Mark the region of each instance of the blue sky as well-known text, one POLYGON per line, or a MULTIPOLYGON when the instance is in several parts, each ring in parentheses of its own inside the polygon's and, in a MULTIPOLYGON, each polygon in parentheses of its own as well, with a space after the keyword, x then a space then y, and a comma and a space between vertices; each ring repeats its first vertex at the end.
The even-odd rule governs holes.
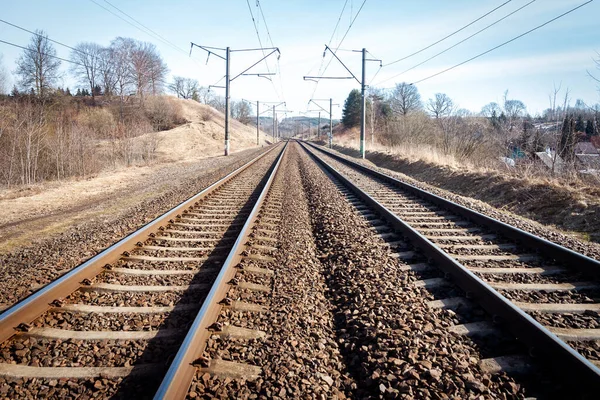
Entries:
MULTIPOLYGON (((173 74, 196 78, 203 86, 217 82, 224 75, 224 63, 213 56, 206 65, 206 54, 195 48, 191 59, 187 54, 191 41, 204 45, 237 49, 258 47, 258 42, 246 0, 200 1, 108 0, 114 5, 180 48, 175 48, 135 28, 89 0, 32 0, 25 2, 4 0, 2 19, 31 30, 44 29, 51 38, 72 46, 83 40, 106 45, 118 35, 155 43, 173 74)), ((424 100, 439 92, 447 93, 459 106, 476 111, 491 101, 500 102, 505 90, 509 90, 509 97, 522 100, 533 115, 548 107, 548 95, 556 84, 569 89, 573 104, 579 97, 589 104, 600 102, 597 85, 586 75, 586 70, 595 70, 594 58, 600 50, 600 1, 595 1, 585 7, 506 46, 454 70, 417 85, 424 100)), ((267 101, 286 100, 290 111, 307 111, 307 103, 313 93, 316 98, 333 98, 335 103, 342 103, 350 90, 359 86, 352 80, 321 81, 318 85, 301 80, 303 75, 317 75, 321 66, 324 44, 329 42, 342 9, 346 5, 331 43, 334 48, 338 45, 364 0, 305 0, 301 1, 261 0, 261 4, 273 43, 281 49, 280 75, 271 82, 257 77, 241 77, 232 82, 232 98, 267 101)), ((346 50, 366 48, 376 58, 383 59, 384 65, 425 47, 498 6, 507 0, 444 0, 400 1, 367 0, 340 47, 338 55, 355 74, 360 78, 360 54, 346 50)), ((372 79, 379 67, 377 63, 367 63, 367 81, 377 86, 388 87, 403 81, 412 82, 452 66, 524 32, 580 4, 586 0, 538 0, 504 21, 437 58, 395 79, 389 79, 531 1, 513 0, 494 13, 449 39, 407 60, 385 67, 372 79)), ((263 56, 260 52, 232 54, 232 73, 237 74, 263 56)), ((0 23, 0 39, 26 46, 31 35, 0 23)), ((4 69, 13 72, 20 50, 0 43, 4 69)), ((249 0, 250 8, 255 16, 263 45, 270 45, 264 21, 254 0, 249 0)), ((335 59, 325 73, 331 76, 348 75, 335 59)), ((73 87, 77 85, 67 73, 69 65, 62 63, 65 73, 62 85, 73 87)), ((58 56, 69 58, 69 50, 56 45, 58 56)), ((269 58, 269 71, 277 70, 276 58, 269 58)), ((103 0, 93 0, 115 13, 120 14, 103 0)), ((264 64, 255 68, 252 72, 267 72, 264 64)), ((334 112, 339 118, 340 108, 334 112)), ((323 64, 329 63, 329 54, 323 64)))

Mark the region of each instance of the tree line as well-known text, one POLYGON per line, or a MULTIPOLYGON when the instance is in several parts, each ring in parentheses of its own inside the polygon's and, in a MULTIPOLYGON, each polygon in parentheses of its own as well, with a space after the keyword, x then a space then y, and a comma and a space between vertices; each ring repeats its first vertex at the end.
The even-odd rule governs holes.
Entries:
MULTIPOLYGON (((574 159, 574 150, 576 142, 587 141, 600 134, 600 104, 589 106, 581 100, 577 100, 574 106, 570 106, 570 94, 568 90, 564 93, 564 99, 559 99, 560 88, 556 88, 550 97, 550 107, 540 115, 532 116, 528 113, 526 105, 520 100, 511 98, 506 90, 501 104, 493 102, 486 105, 477 113, 458 107, 450 97, 443 93, 436 93, 433 97, 423 101, 417 87, 407 83, 400 83, 390 90, 371 88, 367 98, 366 113, 367 142, 378 136, 377 141, 387 146, 419 147, 451 157, 461 162, 471 161, 481 165, 497 162, 499 157, 515 159, 533 160, 536 152, 548 151, 572 163, 574 159)), ((342 122, 347 129, 360 124, 361 92, 355 89, 350 92, 344 104, 342 122)))

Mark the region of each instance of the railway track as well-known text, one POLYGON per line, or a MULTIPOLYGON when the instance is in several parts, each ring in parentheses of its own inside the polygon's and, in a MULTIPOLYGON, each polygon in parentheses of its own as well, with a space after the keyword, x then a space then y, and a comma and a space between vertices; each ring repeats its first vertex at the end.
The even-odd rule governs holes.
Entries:
MULTIPOLYGON (((600 268, 599 262, 493 219, 353 162, 314 145, 303 144, 305 150, 337 180, 337 185, 360 214, 369 219, 374 231, 386 240, 398 258, 408 263, 405 267, 421 277, 412 284, 434 293, 436 299, 428 303, 428 307, 449 309, 469 316, 466 323, 458 323, 450 329, 458 334, 485 338, 498 335, 498 326, 506 330, 526 346, 533 360, 543 360, 567 381, 575 382, 583 394, 600 389, 600 328, 600 284, 597 279, 600 268), (479 306, 486 310, 490 319, 471 312, 479 306)), ((495 372, 527 372, 531 359, 512 346, 505 346, 518 353, 500 354, 482 361, 482 368, 495 372)))
MULTIPOLYGON (((274 147, 188 200, 0 314, 0 378, 1 396, 12 398, 58 397, 81 395, 89 398, 122 397, 184 398, 196 372, 196 360, 201 360, 209 336, 214 333, 232 336, 249 334, 242 328, 230 327, 222 333, 217 319, 222 308, 234 310, 259 311, 261 307, 244 300, 248 295, 233 300, 226 296, 232 287, 247 289, 250 293, 263 290, 259 283, 244 283, 243 276, 270 274, 258 264, 269 260, 273 231, 269 227, 276 223, 276 215, 270 215, 277 200, 270 190, 285 150, 286 145, 274 147)), ((213 373, 234 368, 234 363, 212 363, 213 373)))

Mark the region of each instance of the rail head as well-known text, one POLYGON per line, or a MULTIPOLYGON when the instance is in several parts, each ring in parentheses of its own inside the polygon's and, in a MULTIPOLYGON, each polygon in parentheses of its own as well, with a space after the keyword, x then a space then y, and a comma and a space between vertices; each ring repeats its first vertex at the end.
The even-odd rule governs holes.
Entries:
POLYGON ((15 328, 22 323, 29 323, 49 309, 50 303, 59 298, 64 297, 72 293, 80 287, 80 283, 85 279, 91 279, 102 271, 105 265, 110 264, 118 260, 123 252, 130 249, 136 243, 147 239, 161 226, 192 205, 210 194, 280 146, 275 145, 203 190, 127 236, 71 270, 0 313, 0 343, 5 341, 16 333, 15 328))
POLYGON ((218 319, 222 306, 220 302, 225 296, 230 287, 228 283, 236 273, 235 267, 242 259, 242 253, 256 219, 277 173, 287 147, 287 141, 272 169, 266 182, 251 212, 226 259, 220 271, 190 328, 184 340, 170 366, 154 397, 155 400, 170 399, 185 399, 192 381, 196 368, 192 364, 203 352, 210 334, 208 327, 218 319))
POLYGON ((406 236, 415 246, 419 248, 441 269, 449 275, 452 281, 480 302, 481 306, 490 314, 498 317, 515 336, 535 351, 535 355, 548 360, 550 365, 560 373, 579 383, 590 390, 600 390, 600 369, 590 362, 527 314, 520 309, 436 245, 402 220, 392 212, 368 194, 364 192, 332 166, 305 148, 308 154, 327 171, 351 190, 378 213, 397 230, 406 236))
POLYGON ((494 231, 519 242, 524 246, 566 263, 581 272, 595 276, 600 278, 600 261, 574 251, 558 244, 537 236, 518 228, 446 199, 393 177, 341 156, 321 147, 310 143, 304 142, 313 148, 324 153, 341 162, 356 168, 363 172, 384 180, 389 183, 442 207, 476 223, 483 225, 494 231))

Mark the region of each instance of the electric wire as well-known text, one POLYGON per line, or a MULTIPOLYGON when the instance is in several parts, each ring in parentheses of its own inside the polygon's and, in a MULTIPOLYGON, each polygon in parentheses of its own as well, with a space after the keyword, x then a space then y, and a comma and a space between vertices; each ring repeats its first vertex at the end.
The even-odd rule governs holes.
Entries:
POLYGON ((116 17, 142 32, 160 41, 181 53, 187 56, 186 58, 190 58, 198 65, 203 66, 200 62, 193 57, 189 57, 189 52, 174 44, 164 38, 137 21, 126 13, 122 11, 115 6, 105 0, 104 1, 108 4, 113 7, 126 16, 140 25, 140 26, 134 24, 130 21, 124 18, 118 14, 94 0, 88 0, 90 1, 111 14, 116 17), (141 25, 144 29, 140 28, 141 25))
MULTIPOLYGON (((264 25, 265 25, 265 29, 267 33, 267 36, 272 47, 276 47, 273 42, 267 23, 262 7, 259 0, 257 0, 257 7, 259 8, 261 16, 262 16, 264 25)), ((281 68, 279 58, 277 58, 277 74, 280 86, 281 92, 281 97, 284 102, 285 102, 285 98, 283 86, 283 81, 281 73, 281 68)))
MULTIPOLYGON (((44 37, 44 36, 36 32, 27 29, 17 25, 4 20, 0 19, 0 22, 16 28, 29 33, 35 35, 39 37, 44 37)), ((52 42, 70 49, 85 55, 90 55, 80 50, 60 42, 49 38, 45 37, 48 41, 52 42)))
MULTIPOLYGON (((341 46, 352 27, 354 23, 358 17, 365 4, 367 0, 364 0, 361 5, 356 14, 349 25, 349 26, 344 35, 338 44, 335 51, 332 53, 336 54, 338 50, 341 46)), ((334 57, 332 56, 325 68, 321 74, 325 74, 334 57)), ((318 85, 318 81, 313 91, 311 98, 313 98, 316 92, 317 87, 318 85)))
POLYGON ((377 83, 378 85, 388 81, 404 74, 434 59, 452 49, 472 38, 482 32, 497 24, 502 21, 525 8, 538 0, 531 0, 531 1, 501 18, 483 28, 469 36, 465 38, 451 46, 441 51, 421 62, 391 77, 381 81, 377 83))
POLYGON ((399 59, 386 64, 384 66, 388 66, 399 62, 405 60, 426 50, 445 40, 458 33, 494 12, 512 1, 513 0, 507 0, 507 1, 488 12, 466 25, 448 35, 437 41, 413 53, 399 59))
MULTIPOLYGON (((266 57, 265 50, 263 48, 262 40, 260 36, 256 20, 252 11, 249 0, 246 0, 248 8, 252 21, 255 30, 263 56, 264 57, 266 57)), ((274 90, 278 98, 282 98, 281 97, 278 92, 273 83, 272 80, 270 80, 274 90)), ((269 65, 267 59, 265 58, 264 62, 265 62, 266 67, 269 74, 271 73, 269 65)))
MULTIPOLYGON (((45 53, 39 53, 45 56, 46 56, 77 65, 81 66, 85 66, 83 64, 67 59, 45 53)), ((28 51, 33 52, 37 52, 37 50, 32 49, 13 43, 6 41, 0 39, 0 42, 9 45, 28 51)))
POLYGON ((560 15, 517 36, 494 47, 471 58, 467 60, 434 74, 427 77, 411 83, 411 85, 417 84, 430 79, 437 76, 454 69, 491 52, 512 42, 547 25, 565 16, 590 3, 595 0, 590 0, 586 2, 579 5, 560 15))

